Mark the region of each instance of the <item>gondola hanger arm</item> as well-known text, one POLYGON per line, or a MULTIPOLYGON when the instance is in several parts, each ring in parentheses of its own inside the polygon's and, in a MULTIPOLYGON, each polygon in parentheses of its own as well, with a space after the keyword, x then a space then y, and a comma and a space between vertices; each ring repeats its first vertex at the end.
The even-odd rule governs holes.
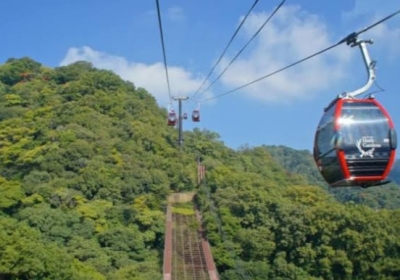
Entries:
POLYGON ((349 36, 347 38, 347 45, 350 45, 352 47, 358 46, 360 50, 363 57, 363 60, 367 71, 368 77, 366 84, 360 88, 356 90, 349 92, 345 92, 343 97, 347 97, 354 98, 359 95, 365 93, 373 84, 376 77, 375 69, 376 63, 376 61, 372 61, 367 48, 367 44, 373 44, 373 40, 358 40, 356 34, 354 33, 349 36))

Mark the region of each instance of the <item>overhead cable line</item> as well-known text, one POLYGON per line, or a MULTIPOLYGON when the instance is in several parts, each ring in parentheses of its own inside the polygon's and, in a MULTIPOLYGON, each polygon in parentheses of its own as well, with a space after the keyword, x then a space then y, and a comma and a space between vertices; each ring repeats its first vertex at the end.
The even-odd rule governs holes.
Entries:
POLYGON ((201 85, 193 95, 192 98, 196 97, 195 96, 200 90, 204 85, 215 69, 215 68, 219 63, 225 54, 230 45, 233 41, 239 31, 251 12, 257 4, 259 1, 260 0, 256 0, 253 4, 248 12, 241 22, 232 36, 230 40, 222 53, 217 61, 214 65, 201 85))
POLYGON ((346 42, 347 44, 359 35, 382 23, 387 20, 399 14, 400 14, 400 10, 399 10, 371 25, 356 32, 350 34, 341 40, 337 43, 330 46, 322 50, 304 58, 282 68, 252 81, 234 89, 213 97, 200 101, 203 102, 218 98, 223 96, 229 94, 246 87, 278 73, 288 69, 307 60, 319 55, 340 45, 346 42))
POLYGON ((202 93, 202 94, 209 90, 214 83, 222 76, 233 63, 245 49, 250 43, 261 31, 265 26, 272 18, 282 6, 286 1, 287 0, 283 0, 273 12, 266 20, 256 32, 244 46, 236 55, 225 68, 218 76, 202 93))
POLYGON ((159 26, 161 40, 162 46, 163 56, 164 60, 164 64, 166 75, 167 84, 168 88, 168 92, 170 100, 170 103, 172 103, 172 98, 170 86, 169 77, 168 72, 166 55, 165 48, 163 32, 162 25, 160 9, 159 0, 156 0, 157 9, 159 26))

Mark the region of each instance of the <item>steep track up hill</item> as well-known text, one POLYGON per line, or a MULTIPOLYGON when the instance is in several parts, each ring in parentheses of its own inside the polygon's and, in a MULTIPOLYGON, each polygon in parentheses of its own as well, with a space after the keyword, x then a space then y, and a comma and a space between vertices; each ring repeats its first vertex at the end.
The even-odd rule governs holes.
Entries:
POLYGON ((164 280, 218 280, 219 278, 215 266, 210 247, 201 225, 201 214, 196 210, 192 201, 194 194, 175 194, 170 197, 167 210, 164 255, 164 280))

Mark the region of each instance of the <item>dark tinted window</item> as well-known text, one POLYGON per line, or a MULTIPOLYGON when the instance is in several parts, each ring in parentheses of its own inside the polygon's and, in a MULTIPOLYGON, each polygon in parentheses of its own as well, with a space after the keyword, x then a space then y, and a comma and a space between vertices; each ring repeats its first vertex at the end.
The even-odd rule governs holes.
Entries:
POLYGON ((344 179, 334 146, 334 138, 335 134, 334 127, 334 116, 337 103, 329 108, 322 117, 317 130, 316 139, 316 146, 314 150, 314 156, 318 162, 320 169, 321 174, 328 183, 328 184, 332 184, 344 179))
POLYGON ((354 150, 354 152, 370 157, 376 152, 381 152, 388 149, 390 144, 389 139, 389 124, 388 120, 378 106, 371 102, 345 102, 342 108, 340 117, 338 121, 340 126, 341 146, 345 149, 349 150, 354 150))
POLYGON ((319 122, 316 138, 316 142, 317 148, 316 146, 317 157, 323 156, 325 154, 329 152, 334 148, 332 140, 334 135, 334 115, 336 106, 331 106, 325 113, 321 119, 320 124, 319 122))

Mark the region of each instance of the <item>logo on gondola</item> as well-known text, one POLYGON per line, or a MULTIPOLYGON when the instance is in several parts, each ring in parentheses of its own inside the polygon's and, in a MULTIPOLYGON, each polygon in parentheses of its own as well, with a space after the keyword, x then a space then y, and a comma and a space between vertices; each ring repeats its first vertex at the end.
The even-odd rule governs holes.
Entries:
POLYGON ((372 158, 374 157, 373 152, 374 154, 375 148, 381 147, 381 145, 374 142, 374 138, 371 136, 364 136, 356 142, 356 145, 361 154, 360 155, 361 158, 365 157, 363 156, 368 156, 372 158))

